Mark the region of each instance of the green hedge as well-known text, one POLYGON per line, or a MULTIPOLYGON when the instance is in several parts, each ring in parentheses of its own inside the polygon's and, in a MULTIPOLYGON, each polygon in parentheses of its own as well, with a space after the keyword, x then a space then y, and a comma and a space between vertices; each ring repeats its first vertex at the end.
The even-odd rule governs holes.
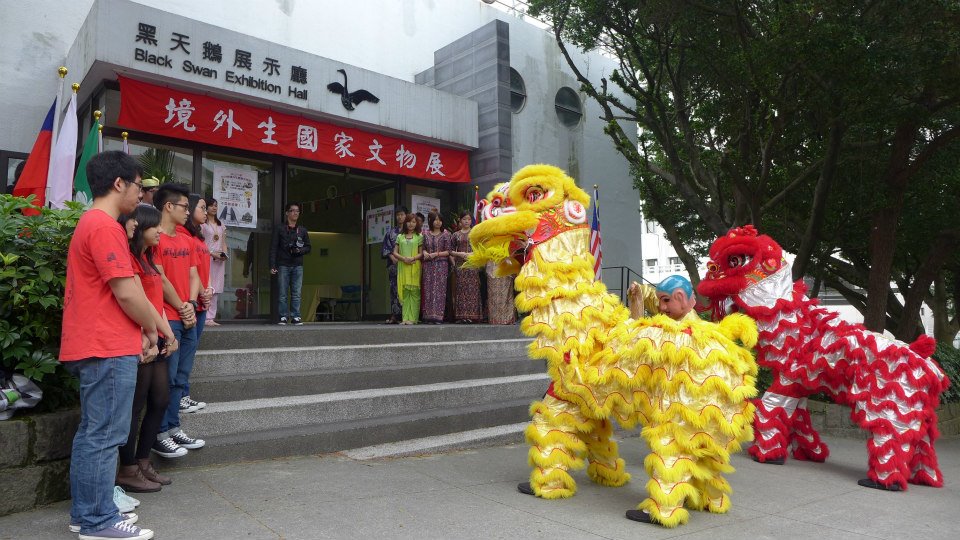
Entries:
POLYGON ((943 343, 939 343, 936 351, 933 356, 951 381, 950 385, 941 396, 941 403, 953 403, 960 402, 960 350, 948 344, 943 343))
POLYGON ((38 216, 24 216, 22 210, 32 207, 29 200, 9 195, 0 195, 0 367, 5 371, 17 371, 37 382, 44 392, 44 397, 35 412, 54 410, 75 405, 78 400, 78 383, 57 361, 60 338, 67 254, 70 240, 83 209, 71 202, 66 210, 41 209, 38 216))

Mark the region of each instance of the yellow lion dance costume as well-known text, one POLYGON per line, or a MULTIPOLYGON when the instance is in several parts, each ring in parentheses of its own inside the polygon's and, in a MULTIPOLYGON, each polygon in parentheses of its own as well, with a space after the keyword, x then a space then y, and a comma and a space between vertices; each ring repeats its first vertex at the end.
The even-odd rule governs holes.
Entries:
POLYGON ((521 491, 548 499, 571 497, 577 488, 569 470, 584 468, 586 458, 588 477, 602 485, 621 486, 630 479, 613 439, 613 420, 628 428, 642 423, 642 435, 652 449, 644 464, 651 478, 647 485, 648 497, 627 514, 632 519, 674 527, 689 520, 686 507, 720 513, 728 511, 730 487, 722 475, 733 471, 728 456, 752 437, 753 406, 747 399, 755 395, 756 365, 749 352, 734 341, 752 348, 758 336, 754 321, 742 315, 730 315, 717 325, 690 316, 678 322, 662 315, 632 320, 626 307, 594 277, 594 259, 588 251, 587 196, 560 168, 533 164, 520 170, 508 183, 498 185, 483 203, 484 220, 471 230, 470 238, 474 253, 466 264, 480 268, 490 261, 498 263, 498 274, 516 273, 517 308, 528 315, 521 323, 522 332, 535 338, 528 351, 533 359, 546 359, 552 381, 544 398, 531 406, 532 421, 525 434, 529 443, 530 483, 518 486, 521 491))

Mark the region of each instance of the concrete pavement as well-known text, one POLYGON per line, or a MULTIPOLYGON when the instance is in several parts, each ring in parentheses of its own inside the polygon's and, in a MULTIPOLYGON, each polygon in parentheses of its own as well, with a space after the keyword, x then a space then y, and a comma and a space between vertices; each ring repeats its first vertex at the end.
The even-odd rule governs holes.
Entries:
MULTIPOLYGON (((582 471, 575 474, 580 489, 572 499, 548 501, 517 493, 516 484, 527 479, 526 445, 518 444, 412 457, 357 460, 342 454, 283 459, 171 471, 175 483, 159 493, 135 495, 144 502, 138 510, 142 525, 155 530, 159 539, 310 539, 397 538, 436 539, 509 538, 594 539, 673 538, 717 540, 750 539, 952 539, 960 536, 960 439, 940 440, 937 446, 947 487, 940 489, 911 485, 906 493, 891 493, 858 487, 855 481, 865 476, 866 452, 862 440, 825 437, 832 454, 825 465, 792 461, 783 466, 756 464, 741 452, 732 459, 737 472, 729 477, 734 490, 732 512, 722 516, 691 511, 690 523, 672 530, 626 520, 623 513, 642 500, 647 478, 641 464, 647 448, 632 432, 620 437, 621 452, 634 479, 621 489, 594 485, 582 471)), ((0 539, 49 539, 77 537, 67 532, 69 501, 0 519, 0 539)))

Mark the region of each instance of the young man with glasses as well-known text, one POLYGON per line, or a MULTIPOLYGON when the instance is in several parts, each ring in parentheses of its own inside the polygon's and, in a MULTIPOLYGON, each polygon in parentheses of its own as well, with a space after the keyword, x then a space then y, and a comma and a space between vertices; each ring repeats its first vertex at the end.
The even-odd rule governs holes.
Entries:
POLYGON ((180 427, 181 400, 186 396, 185 390, 191 373, 198 342, 196 330, 196 317, 197 299, 202 288, 197 267, 201 262, 197 257, 193 238, 184 226, 189 218, 188 187, 182 184, 168 183, 160 186, 154 197, 154 206, 161 211, 160 240, 154 260, 163 277, 164 310, 176 339, 180 344, 179 349, 167 357, 170 390, 169 401, 163 421, 152 451, 163 458, 175 458, 185 456, 188 450, 203 448, 205 440, 190 437, 180 427))
POLYGON ((81 539, 95 540, 119 538, 145 540, 153 538, 153 531, 133 526, 138 517, 134 514, 120 514, 114 500, 114 485, 119 447, 126 443, 130 427, 139 356, 157 346, 157 328, 149 301, 135 278, 126 233, 118 221, 120 214, 130 214, 137 206, 142 186, 140 179, 141 169, 135 160, 123 152, 113 151, 96 154, 85 167, 93 199, 92 206, 79 220, 68 250, 60 360, 80 381, 81 421, 73 441, 70 472, 72 502, 70 526, 78 531, 81 539))
POLYGON ((303 272, 303 257, 312 251, 308 231, 297 223, 301 213, 301 206, 296 203, 287 203, 285 210, 285 224, 274 231, 269 258, 271 273, 279 277, 279 324, 284 325, 289 322, 295 325, 302 325, 300 309, 303 272), (288 294, 291 298, 288 311, 288 294))

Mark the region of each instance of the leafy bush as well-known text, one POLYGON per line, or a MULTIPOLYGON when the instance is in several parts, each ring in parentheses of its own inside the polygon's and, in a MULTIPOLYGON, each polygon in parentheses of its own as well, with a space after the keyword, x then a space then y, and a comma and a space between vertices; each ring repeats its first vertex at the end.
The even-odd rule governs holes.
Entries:
POLYGON ((949 344, 940 342, 933 357, 937 361, 949 379, 951 383, 941 396, 941 403, 951 403, 960 402, 960 351, 949 344))
POLYGON ((24 216, 21 210, 32 207, 28 199, 0 194, 0 369, 6 372, 18 371, 36 382, 44 390, 44 398, 37 410, 46 411, 71 406, 77 402, 78 383, 57 361, 61 329, 67 254, 70 241, 82 211, 81 207, 72 203, 70 208, 63 210, 43 208, 37 216, 24 216))

